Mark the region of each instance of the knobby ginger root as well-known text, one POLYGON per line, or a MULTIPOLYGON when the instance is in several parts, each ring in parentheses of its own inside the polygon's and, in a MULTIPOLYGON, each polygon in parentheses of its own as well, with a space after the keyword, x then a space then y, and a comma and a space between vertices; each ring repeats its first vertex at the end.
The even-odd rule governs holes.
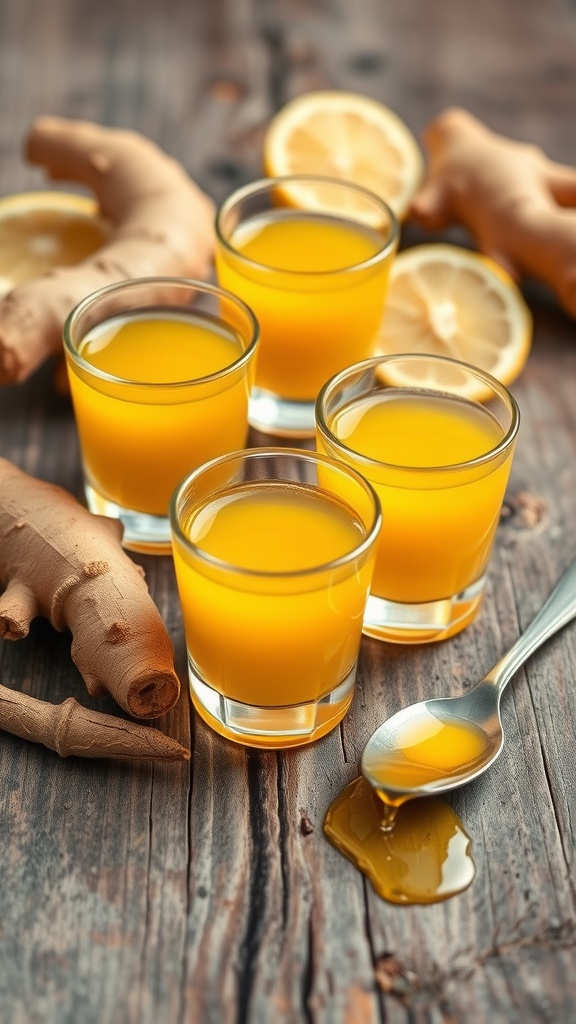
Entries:
POLYGON ((214 204, 189 177, 182 166, 148 139, 134 132, 103 127, 92 123, 44 117, 34 122, 25 144, 28 161, 43 167, 50 179, 81 183, 95 193, 102 215, 113 224, 109 241, 77 266, 54 269, 11 290, 0 303, 0 385, 24 380, 51 355, 62 352, 62 326, 68 314, 82 298, 101 287, 124 279, 152 276, 182 276, 205 279, 209 274, 214 250, 214 204))
POLYGON ((549 285, 567 313, 576 317, 576 168, 553 162, 536 146, 508 139, 493 132, 465 110, 452 108, 441 113, 428 127, 425 137, 429 160, 426 182, 412 202, 410 216, 431 230, 441 229, 455 222, 464 225, 470 232, 480 250, 497 261, 518 280, 528 275, 549 285))
POLYGON ((72 696, 57 706, 0 685, 0 729, 30 741, 40 743, 64 757, 73 755, 94 758, 111 758, 123 760, 149 760, 166 762, 190 760, 190 752, 177 741, 156 729, 84 708, 72 696))
POLYGON ((0 458, 0 583, 6 588, 0 596, 0 636, 15 640, 27 636, 32 619, 41 614, 59 631, 69 628, 72 634, 72 657, 92 696, 108 691, 123 708, 137 718, 157 718, 173 708, 179 696, 179 681, 173 667, 173 647, 160 614, 148 592, 142 570, 125 554, 120 545, 122 528, 118 521, 90 514, 65 490, 27 475, 7 460, 0 458))

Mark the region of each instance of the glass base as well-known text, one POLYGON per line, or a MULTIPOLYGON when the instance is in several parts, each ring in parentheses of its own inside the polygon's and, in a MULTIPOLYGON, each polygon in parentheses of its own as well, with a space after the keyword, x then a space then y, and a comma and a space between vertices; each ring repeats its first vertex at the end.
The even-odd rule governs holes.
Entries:
POLYGON ((368 599, 363 622, 363 633, 379 640, 403 644, 413 644, 440 641, 455 635, 471 623, 478 613, 482 600, 486 576, 482 576, 479 580, 452 598, 422 603, 400 603, 389 601, 371 594, 368 599))
POLYGON ((315 401, 301 401, 284 399, 273 393, 256 387, 252 389, 249 401, 248 419, 251 426, 261 432, 290 437, 313 437, 315 433, 315 401))
POLYGON ((237 743, 253 747, 280 749, 311 743, 334 729, 346 714, 353 697, 356 672, 356 664, 336 688, 316 701, 300 705, 273 707, 256 707, 225 697, 206 683, 198 674, 189 655, 188 661, 191 698, 198 713, 209 726, 222 736, 237 743))
POLYGON ((88 509, 92 513, 120 520, 124 529, 122 540, 122 547, 137 552, 149 554, 170 554, 172 549, 169 519, 166 517, 153 515, 126 508, 113 502, 99 493, 93 486, 86 482, 84 487, 88 509))

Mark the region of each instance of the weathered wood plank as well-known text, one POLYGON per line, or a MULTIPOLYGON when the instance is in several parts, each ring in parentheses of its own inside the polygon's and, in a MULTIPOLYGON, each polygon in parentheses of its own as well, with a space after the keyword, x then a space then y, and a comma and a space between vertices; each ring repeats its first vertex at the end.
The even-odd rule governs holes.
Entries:
MULTIPOLYGON (((570 1024, 576 999, 574 874, 576 770, 574 758, 576 645, 570 627, 536 655, 503 700, 507 747, 489 775, 451 798, 473 839, 478 875, 467 893, 442 905, 412 908, 388 906, 322 835, 322 819, 332 799, 357 773, 362 745, 384 716, 419 696, 455 692, 483 675, 527 624, 576 550, 576 432, 574 327, 540 288, 526 289, 535 317, 535 347, 515 391, 524 417, 509 494, 510 515, 501 526, 484 612, 471 628, 445 645, 406 650, 364 640, 357 695, 343 727, 310 749, 282 754, 250 752, 227 744, 191 716, 186 694, 162 727, 193 748, 190 766, 132 767, 68 760, 9 736, 0 735, 0 1017, 11 1024, 185 1024, 277 1024, 397 1024, 545 1020, 570 1024), (377 964, 396 957, 401 971, 386 990, 377 984, 377 964), (541 519, 519 499, 526 492, 543 503, 541 519)), ((573 127, 575 8, 557 0, 470 5, 386 0, 213 0, 208 4, 79 3, 0 0, 0 193, 42 185, 41 173, 23 164, 20 141, 32 117, 43 111, 85 117, 142 130, 178 157, 215 199, 261 171, 261 141, 267 118, 285 100, 308 88, 337 87, 367 92, 398 110, 418 136, 439 108, 460 102, 499 130, 540 143, 553 156, 576 165, 573 127)), ((81 494, 78 452, 69 402, 52 394, 49 366, 20 389, 0 389, 0 452, 29 471, 81 494)), ((69 659, 69 638, 38 622, 25 642, 0 645, 0 680, 46 699, 61 700, 70 695, 111 712, 112 700, 91 700, 69 659)), ((185 685, 185 650, 170 560, 142 559, 150 586, 174 640, 178 673, 185 685)), ((422 236, 406 227, 405 242, 422 236)))

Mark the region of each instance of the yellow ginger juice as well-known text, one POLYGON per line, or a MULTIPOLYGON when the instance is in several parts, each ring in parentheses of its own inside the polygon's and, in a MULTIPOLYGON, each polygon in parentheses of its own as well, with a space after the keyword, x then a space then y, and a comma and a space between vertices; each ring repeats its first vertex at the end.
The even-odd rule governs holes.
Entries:
POLYGON ((256 386, 289 400, 313 401, 323 383, 334 373, 355 361, 373 354, 383 310, 394 246, 377 231, 366 224, 332 216, 279 208, 275 211, 254 217, 240 224, 231 236, 228 246, 217 245, 216 265, 220 285, 242 298, 254 312, 260 324, 261 340, 256 373, 256 386))
POLYGON ((373 564, 373 551, 351 560, 348 556, 366 539, 367 530, 350 506, 324 489, 285 481, 263 480, 226 488, 187 514, 181 526, 188 545, 174 540, 174 556, 189 655, 196 673, 223 696, 260 709, 310 704, 334 689, 355 667, 373 564))
MULTIPOLYGON (((346 446, 343 457, 372 483, 382 504, 383 524, 378 542, 372 594, 389 601, 403 603, 435 602, 456 595, 482 576, 486 569, 512 461, 513 444, 486 461, 473 463, 502 444, 504 431, 497 421, 482 405, 439 393, 404 394, 384 391, 341 407, 330 424, 331 431, 346 446)), ((318 448, 335 454, 324 436, 318 435, 318 448)))
POLYGON ((242 447, 247 437, 247 408, 251 379, 241 359, 247 345, 229 323, 196 315, 193 309, 183 313, 149 309, 144 313, 123 314, 104 321, 82 338, 77 350, 80 360, 69 360, 71 390, 87 482, 104 498, 123 507, 158 516, 167 516, 170 496, 177 483, 195 466, 217 455, 242 447))

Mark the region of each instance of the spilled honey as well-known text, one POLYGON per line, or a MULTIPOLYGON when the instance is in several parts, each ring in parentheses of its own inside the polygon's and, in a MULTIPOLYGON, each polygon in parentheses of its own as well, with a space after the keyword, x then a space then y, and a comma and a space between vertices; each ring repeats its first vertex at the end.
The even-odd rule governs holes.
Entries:
POLYGON ((424 708, 413 718, 402 724, 393 735, 394 746, 381 748, 367 763, 368 773, 373 783, 385 794, 384 799, 391 804, 403 802, 402 791, 418 788, 435 782, 446 781, 463 773, 473 771, 475 766, 483 763, 488 748, 491 744, 490 738, 481 728, 465 720, 443 719, 424 708))
POLYGON ((383 899, 400 904, 432 903, 447 899, 466 889, 474 879, 475 867, 471 854, 471 841, 458 816, 444 800, 432 797, 409 800, 388 816, 378 794, 363 777, 358 777, 340 794, 329 808, 324 821, 324 831, 333 844, 369 878, 375 890, 383 899))

